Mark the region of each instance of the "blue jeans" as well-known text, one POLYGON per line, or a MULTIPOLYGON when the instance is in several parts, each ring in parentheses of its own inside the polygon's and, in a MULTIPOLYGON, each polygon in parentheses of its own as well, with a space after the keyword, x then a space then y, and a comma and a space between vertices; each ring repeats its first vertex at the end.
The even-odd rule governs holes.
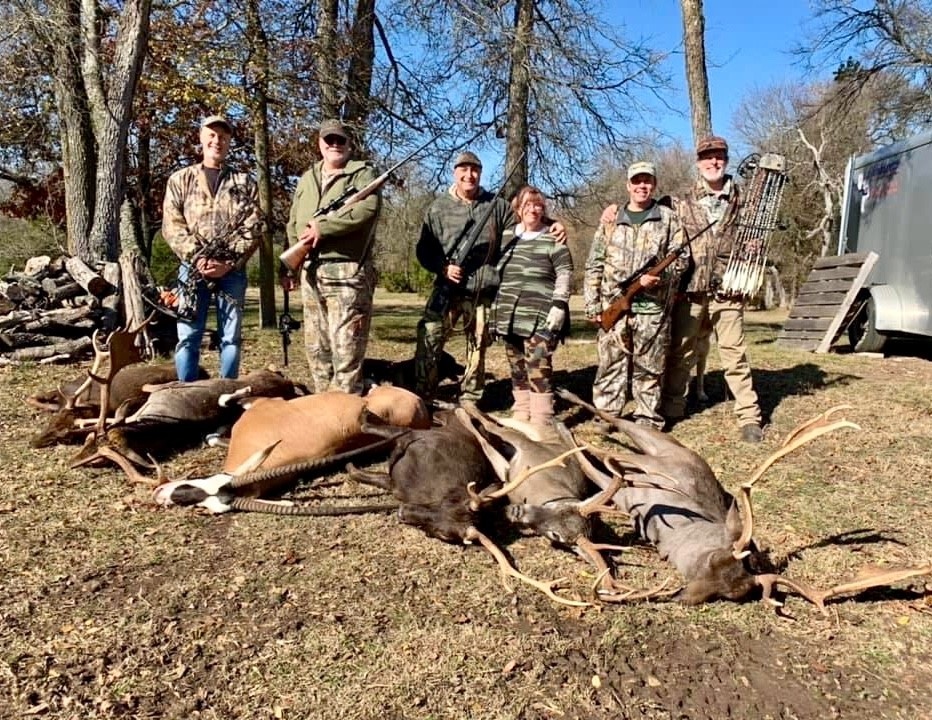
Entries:
MULTIPOLYGON (((196 380, 198 376, 200 349, 212 297, 216 296, 218 330, 220 335, 220 377, 225 378, 234 378, 238 376, 241 355, 241 331, 247 281, 245 270, 236 270, 215 281, 217 286, 213 292, 209 289, 203 279, 197 280, 195 298, 183 297, 181 301, 183 308, 185 304, 195 303, 195 316, 190 322, 179 319, 177 326, 178 342, 175 353, 175 364, 179 380, 187 382, 196 380)), ((191 270, 184 262, 178 272, 179 283, 185 283, 191 270)))

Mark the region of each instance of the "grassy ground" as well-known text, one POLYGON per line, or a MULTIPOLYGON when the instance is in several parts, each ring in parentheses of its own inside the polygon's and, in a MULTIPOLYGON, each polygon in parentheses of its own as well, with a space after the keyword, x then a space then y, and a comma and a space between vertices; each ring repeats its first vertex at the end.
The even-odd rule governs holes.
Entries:
MULTIPOLYGON (((829 616, 792 597, 781 617, 760 603, 715 603, 694 609, 664 602, 581 610, 558 607, 525 586, 504 590, 493 564, 482 551, 434 542, 388 516, 283 519, 254 515, 211 516, 153 507, 145 490, 131 486, 115 469, 69 470, 70 447, 33 451, 25 441, 44 418, 21 402, 25 394, 77 373, 75 368, 0 368, 0 460, 8 475, 0 490, 0 718, 852 718, 928 718, 932 671, 932 587, 920 581, 831 603, 829 616)), ((708 385, 713 404, 675 427, 674 435, 704 455, 726 487, 734 489, 796 424, 829 407, 848 402, 847 416, 863 428, 824 437, 775 465, 755 491, 756 534, 790 576, 825 587, 851 575, 860 565, 920 562, 932 558, 930 467, 932 463, 932 363, 914 353, 870 359, 843 352, 822 356, 783 349, 774 342, 783 318, 778 312, 749 314, 750 357, 768 426, 761 447, 741 445, 713 350, 708 385)), ((380 294, 370 356, 397 359, 410 357, 421 300, 380 294)), ((593 579, 584 563, 536 538, 507 538, 507 550, 522 570, 537 577, 565 577, 572 590, 582 592, 593 579)), ((590 333, 582 326, 556 357, 557 383, 588 395, 596 359, 590 333)), ((638 548, 620 558, 621 573, 645 585, 671 573, 649 548, 638 548)), ((278 334, 247 327, 246 369, 279 361, 278 334)), ((179 454, 166 465, 168 473, 209 472, 223 460, 218 450, 202 449, 179 454)), ((509 405, 503 349, 490 351, 488 402, 495 408, 509 405)), ((292 347, 291 374, 307 379, 298 334, 292 347)), ((336 496, 358 493, 352 484, 336 484, 325 491, 336 496)), ((582 422, 566 407, 557 408, 567 421, 582 422)), ((575 430, 593 438, 588 422, 575 430)), ((461 337, 450 348, 461 356, 461 337)))

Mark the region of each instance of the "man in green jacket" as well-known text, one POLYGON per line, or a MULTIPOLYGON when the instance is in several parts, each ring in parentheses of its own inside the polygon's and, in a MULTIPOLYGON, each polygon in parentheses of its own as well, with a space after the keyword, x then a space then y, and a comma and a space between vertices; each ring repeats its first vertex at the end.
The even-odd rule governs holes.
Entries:
POLYGON ((366 162, 350 160, 353 148, 350 134, 339 120, 325 120, 320 127, 319 144, 322 160, 314 164, 300 179, 294 195, 287 230, 289 244, 302 243, 310 250, 300 276, 304 310, 305 344, 313 389, 316 394, 334 389, 357 394, 363 390, 362 363, 366 352, 377 276, 372 256, 375 229, 382 200, 378 192, 351 206, 315 217, 316 213, 342 195, 350 188, 361 189, 378 176, 375 169, 366 162))

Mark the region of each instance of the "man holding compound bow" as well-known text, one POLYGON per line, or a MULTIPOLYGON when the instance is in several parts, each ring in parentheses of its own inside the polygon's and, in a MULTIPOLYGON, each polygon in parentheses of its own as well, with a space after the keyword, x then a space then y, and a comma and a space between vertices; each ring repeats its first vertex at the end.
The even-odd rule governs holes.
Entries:
POLYGON ((260 242, 262 224, 256 184, 248 174, 235 171, 226 164, 232 137, 232 127, 223 116, 213 115, 202 121, 199 136, 204 161, 173 173, 169 178, 164 199, 162 233, 167 243, 182 262, 179 272, 178 323, 178 343, 174 356, 179 381, 197 380, 201 344, 212 297, 216 294, 220 351, 220 375, 224 378, 238 377, 241 354, 241 328, 247 282, 245 264, 260 242))
MULTIPOLYGON (((380 192, 375 191, 357 203, 340 205, 341 199, 369 185, 378 176, 375 168, 366 161, 352 160, 353 146, 347 129, 338 119, 322 122, 319 132, 319 148, 322 158, 303 174, 296 188, 287 227, 289 245, 302 244, 307 252, 303 270, 299 269, 304 309, 305 343, 313 390, 317 393, 333 390, 359 394, 363 389, 362 367, 368 340, 377 275, 372 256, 372 246, 381 204, 380 192), (332 211, 325 210, 334 203, 339 206, 332 211)), ((287 291, 291 285, 291 278, 285 277, 282 282, 287 291)))

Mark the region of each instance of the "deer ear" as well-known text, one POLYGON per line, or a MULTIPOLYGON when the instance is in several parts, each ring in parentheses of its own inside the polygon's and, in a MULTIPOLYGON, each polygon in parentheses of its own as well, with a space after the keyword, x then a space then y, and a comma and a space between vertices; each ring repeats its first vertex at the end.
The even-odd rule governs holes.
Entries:
POLYGON ((726 516, 725 523, 729 538, 733 541, 737 540, 741 535, 743 529, 743 525, 737 502, 733 499, 726 516))

